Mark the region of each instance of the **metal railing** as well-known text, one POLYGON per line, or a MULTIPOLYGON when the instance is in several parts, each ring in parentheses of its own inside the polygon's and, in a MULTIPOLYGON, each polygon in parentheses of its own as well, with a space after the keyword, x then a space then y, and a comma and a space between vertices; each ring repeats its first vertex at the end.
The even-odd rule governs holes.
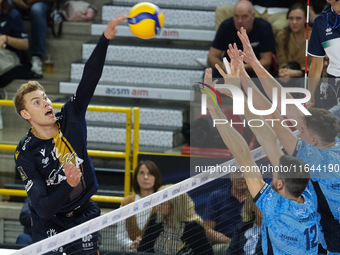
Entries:
MULTIPOLYGON (((139 149, 139 108, 137 107, 132 108, 126 107, 119 107, 103 106, 89 105, 87 110, 90 111, 113 112, 126 113, 126 143, 124 152, 117 151, 97 150, 88 150, 89 156, 96 157, 119 158, 125 158, 124 189, 124 196, 130 195, 131 185, 131 165, 133 165, 133 170, 137 164, 139 149), (132 110, 134 114, 134 124, 133 155, 132 152, 131 143, 132 117, 132 110)), ((98 195, 94 195, 92 199, 99 202, 105 202, 120 203, 123 199, 123 197, 111 196, 98 195)), ((0 195, 27 196, 26 190, 8 189, 0 189, 0 195)), ((0 150, 9 151, 15 151, 17 146, 17 145, 4 144, 0 144, 0 150)), ((14 106, 14 103, 10 100, 0 100, 0 105, 5 106, 14 106)), ((59 109, 64 105, 60 103, 52 103, 53 107, 59 109)))

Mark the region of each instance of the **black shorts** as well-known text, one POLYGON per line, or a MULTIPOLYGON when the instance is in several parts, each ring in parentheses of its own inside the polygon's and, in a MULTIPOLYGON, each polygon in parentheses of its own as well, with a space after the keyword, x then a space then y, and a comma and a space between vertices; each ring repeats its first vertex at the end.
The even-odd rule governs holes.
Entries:
MULTIPOLYGON (((36 213, 32 209, 32 218, 33 222, 32 231, 33 242, 37 242, 46 238, 54 235, 81 224, 96 217, 100 215, 100 209, 97 203, 91 200, 90 200, 79 214, 76 209, 73 214, 58 214, 54 215, 51 219, 47 221, 40 219, 36 213)), ((84 237, 71 243, 45 254, 53 254, 53 255, 66 253, 67 254, 98 254, 95 252, 99 250, 98 239, 99 232, 95 232, 84 237)))

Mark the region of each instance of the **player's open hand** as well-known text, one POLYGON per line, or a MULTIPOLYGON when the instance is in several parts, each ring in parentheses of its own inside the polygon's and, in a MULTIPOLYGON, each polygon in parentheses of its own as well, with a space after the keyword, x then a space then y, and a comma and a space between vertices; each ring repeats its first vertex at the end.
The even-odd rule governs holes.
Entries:
POLYGON ((66 176, 68 184, 72 187, 76 187, 79 183, 81 179, 82 175, 82 173, 79 168, 72 164, 66 164, 64 167, 65 176, 66 176))
POLYGON ((117 32, 116 26, 120 24, 120 23, 128 18, 128 16, 126 15, 119 15, 114 18, 115 19, 110 20, 107 26, 107 27, 104 32, 104 36, 108 39, 110 40, 114 38, 117 32))
POLYGON ((235 42, 233 45, 229 44, 228 47, 227 53, 231 61, 230 63, 231 67, 232 74, 237 77, 240 78, 242 78, 247 77, 247 73, 244 66, 244 56, 241 50, 239 50, 235 42))
POLYGON ((240 31, 237 32, 237 34, 241 41, 243 46, 243 50, 242 55, 243 55, 243 59, 246 63, 251 64, 251 62, 256 61, 258 60, 256 56, 250 43, 250 41, 245 29, 242 27, 240 31))
POLYGON ((207 94, 210 96, 207 96, 207 107, 213 107, 218 104, 216 104, 216 94, 214 93, 215 89, 214 90, 215 85, 217 82, 217 80, 213 81, 212 78, 212 70, 211 68, 207 68, 205 71, 204 78, 204 82, 200 84, 200 90, 202 94, 207 94))

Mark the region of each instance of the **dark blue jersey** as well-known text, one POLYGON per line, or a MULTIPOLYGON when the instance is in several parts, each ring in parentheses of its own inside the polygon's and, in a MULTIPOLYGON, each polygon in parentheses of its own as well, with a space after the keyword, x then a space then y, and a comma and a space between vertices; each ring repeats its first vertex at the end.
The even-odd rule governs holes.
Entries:
POLYGON ((78 87, 75 95, 65 103, 60 112, 56 114, 58 131, 52 139, 42 139, 35 136, 30 130, 26 136, 20 141, 15 154, 16 167, 20 174, 31 202, 31 209, 41 218, 47 220, 59 212, 68 212, 85 203, 96 192, 98 185, 93 165, 87 151, 87 134, 85 118, 85 114, 97 84, 101 76, 105 60, 109 40, 102 36, 99 41, 91 56, 85 65, 83 75, 78 87), (73 188, 67 183, 63 166, 71 162, 82 171, 82 178, 78 186, 73 188))

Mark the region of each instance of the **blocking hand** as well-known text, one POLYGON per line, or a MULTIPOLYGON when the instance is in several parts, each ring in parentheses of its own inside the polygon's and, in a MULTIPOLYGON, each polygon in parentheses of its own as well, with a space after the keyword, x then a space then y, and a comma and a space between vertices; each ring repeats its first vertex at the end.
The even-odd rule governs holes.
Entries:
POLYGON ((213 81, 212 78, 212 70, 211 68, 207 68, 205 71, 204 78, 204 84, 203 82, 200 86, 200 89, 202 94, 208 94, 210 95, 208 98, 207 102, 208 106, 211 105, 216 104, 216 94, 211 92, 214 91, 215 84, 217 83, 217 80, 213 81))
POLYGON ((243 59, 246 63, 251 64, 251 62, 256 61, 258 60, 256 56, 250 43, 250 41, 245 29, 242 27, 240 31, 237 32, 237 34, 242 43, 243 47, 243 53, 242 51, 243 59))
POLYGON ((107 27, 104 32, 104 36, 108 39, 110 40, 114 38, 117 32, 116 27, 118 25, 123 21, 127 19, 129 17, 126 15, 119 15, 114 18, 115 19, 110 20, 107 26, 107 27))
POLYGON ((79 183, 81 179, 82 175, 82 174, 79 168, 78 168, 72 164, 66 164, 64 167, 65 176, 66 176, 68 184, 72 187, 76 187, 79 183))

